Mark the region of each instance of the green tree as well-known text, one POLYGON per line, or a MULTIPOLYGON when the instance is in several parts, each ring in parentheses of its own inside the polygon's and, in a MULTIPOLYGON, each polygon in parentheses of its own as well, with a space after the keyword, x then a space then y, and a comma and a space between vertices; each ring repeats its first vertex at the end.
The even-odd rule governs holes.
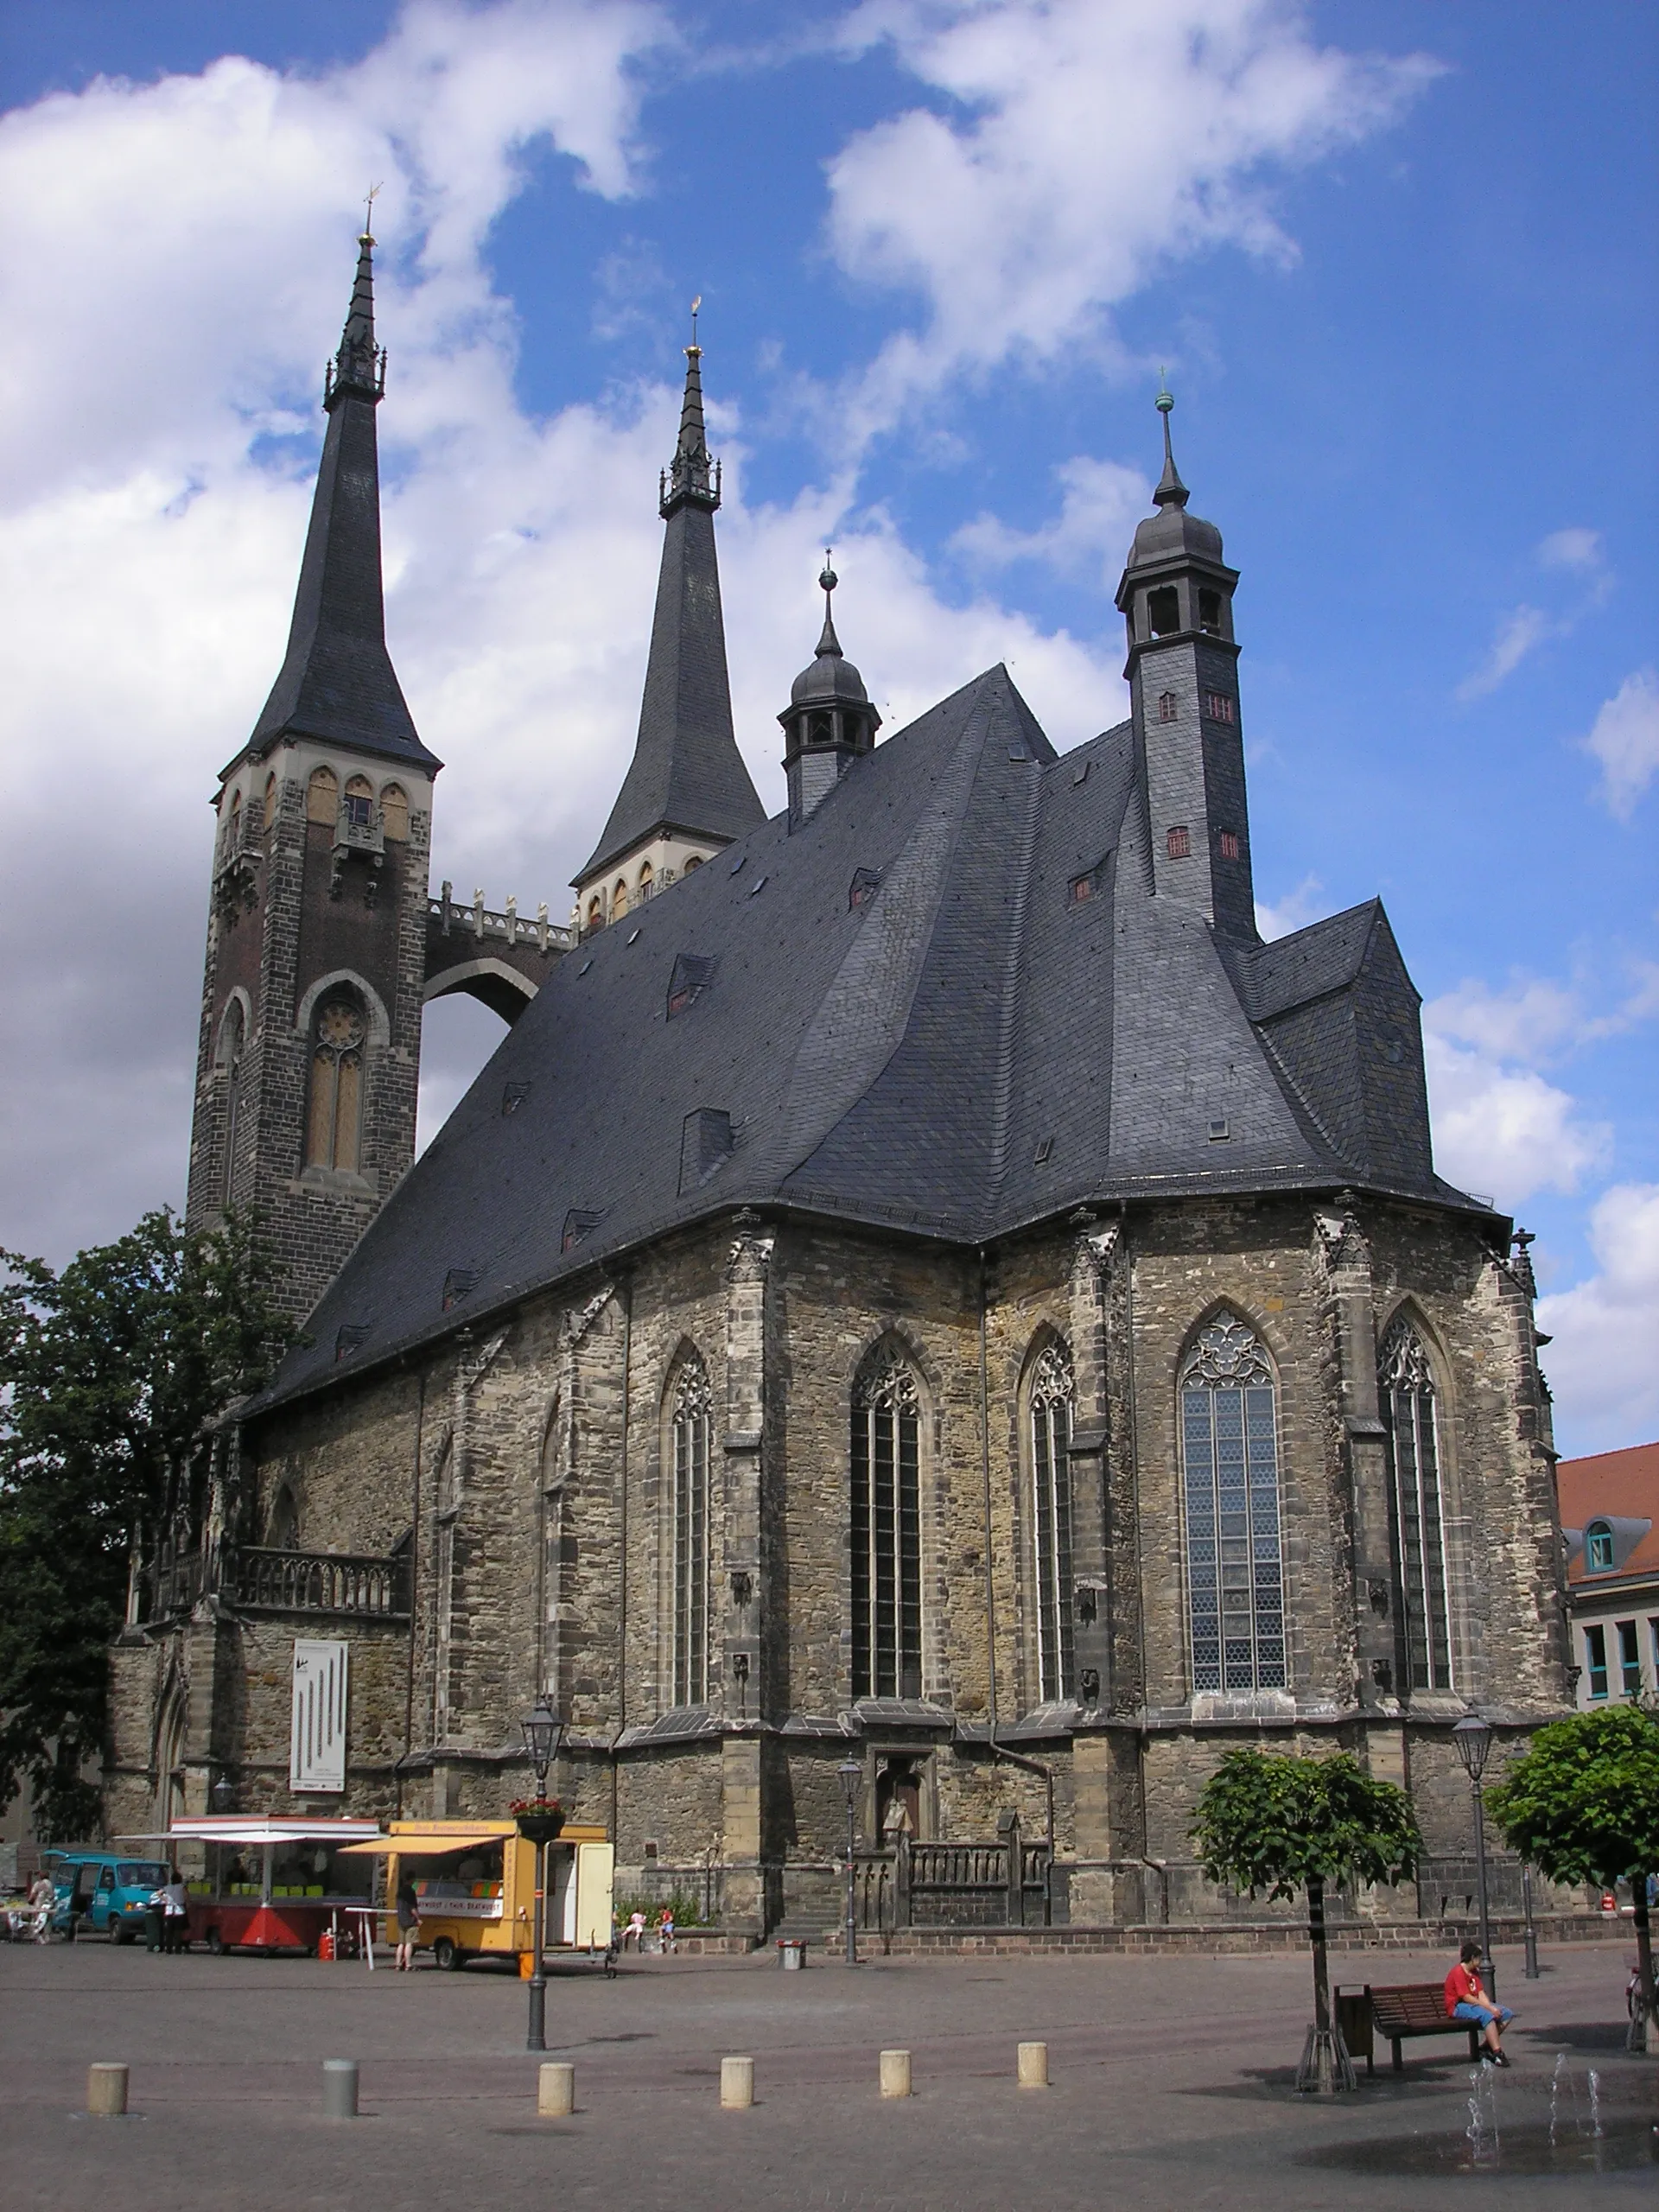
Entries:
POLYGON ((1313 1961, 1315 2018, 1305 2050, 1297 2086, 1332 2089, 1338 2078, 1352 2081, 1336 2056, 1332 2035, 1325 1916, 1325 1885, 1351 1882, 1392 1885, 1414 1872, 1422 1843, 1406 1792, 1366 1771, 1351 1754, 1338 1753, 1322 1758, 1241 1749, 1226 1755, 1200 1795, 1191 1831, 1207 1878, 1236 1889, 1284 1899, 1306 1888, 1313 1961))
POLYGON ((1630 2026, 1630 2048, 1650 2049, 1655 1993, 1648 1897, 1648 1877, 1659 1871, 1659 1717, 1638 1705, 1626 1704, 1566 1718, 1538 1730, 1523 1754, 1487 1794, 1488 1806, 1510 1846, 1555 1881, 1611 1888, 1621 1879, 1629 1881, 1632 1895, 1641 1983, 1641 2012, 1630 2026))
POLYGON ((232 1213, 213 1230, 187 1230, 167 1209, 147 1214, 126 1236, 80 1253, 59 1274, 41 1261, 0 1252, 0 1806, 28 1783, 41 1833, 62 1839, 95 1827, 99 1792, 81 1775, 106 1740, 108 1643, 123 1618, 130 1548, 137 1534, 170 1516, 194 1528, 200 1509, 207 1426, 233 1401, 265 1381, 295 1331, 276 1301, 278 1269, 253 1217, 232 1213))

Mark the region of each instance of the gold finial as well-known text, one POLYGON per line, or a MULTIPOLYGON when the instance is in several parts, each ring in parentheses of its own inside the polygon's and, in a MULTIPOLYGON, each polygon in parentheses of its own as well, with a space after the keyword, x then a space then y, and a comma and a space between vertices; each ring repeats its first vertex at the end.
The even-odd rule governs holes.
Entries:
POLYGON ((697 294, 690 303, 691 334, 691 343, 685 350, 688 358, 700 359, 702 350, 697 339, 697 320, 702 302, 702 294, 697 294))

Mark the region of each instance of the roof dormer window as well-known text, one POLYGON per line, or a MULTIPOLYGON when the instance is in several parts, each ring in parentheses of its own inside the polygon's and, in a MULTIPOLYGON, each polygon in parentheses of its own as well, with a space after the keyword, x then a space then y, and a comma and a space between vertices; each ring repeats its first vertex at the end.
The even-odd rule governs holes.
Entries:
POLYGON ((1614 1536, 1611 1525, 1603 1521, 1591 1523, 1586 1531, 1585 1548, 1586 1571, 1591 1573, 1611 1572, 1615 1567, 1614 1536))

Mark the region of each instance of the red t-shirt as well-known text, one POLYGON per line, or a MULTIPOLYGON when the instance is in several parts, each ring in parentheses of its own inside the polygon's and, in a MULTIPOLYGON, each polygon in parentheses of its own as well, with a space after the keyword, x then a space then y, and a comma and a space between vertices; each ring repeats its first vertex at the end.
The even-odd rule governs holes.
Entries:
POLYGON ((1482 1993, 1479 1978, 1473 1969, 1460 1961, 1445 1978, 1444 1988, 1446 2016, 1454 2017, 1456 2005, 1461 2002, 1474 2002, 1482 1993))

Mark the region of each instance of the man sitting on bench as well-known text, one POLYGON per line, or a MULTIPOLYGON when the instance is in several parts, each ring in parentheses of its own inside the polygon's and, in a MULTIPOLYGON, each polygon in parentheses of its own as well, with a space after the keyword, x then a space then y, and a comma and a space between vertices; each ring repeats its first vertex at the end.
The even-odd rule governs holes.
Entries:
POLYGON ((1461 1945, 1459 1961, 1446 1978, 1444 1986, 1447 2018, 1484 2030, 1482 2062, 1507 2069, 1512 2063, 1501 2047, 1501 2032, 1514 2017, 1512 2012, 1495 2003, 1484 1992, 1479 1973, 1480 1945, 1471 1939, 1461 1945))

